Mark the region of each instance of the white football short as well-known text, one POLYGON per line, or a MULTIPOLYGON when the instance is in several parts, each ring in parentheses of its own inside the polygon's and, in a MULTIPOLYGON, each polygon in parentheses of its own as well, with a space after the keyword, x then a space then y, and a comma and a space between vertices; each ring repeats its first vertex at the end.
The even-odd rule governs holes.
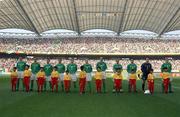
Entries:
POLYGON ((37 80, 37 78, 36 74, 34 74, 32 73, 30 80, 37 80))
POLYGON ((90 73, 86 73, 86 81, 91 81, 92 79, 92 74, 90 73))
POLYGON ((24 72, 22 71, 18 71, 17 74, 18 74, 18 78, 23 79, 24 75, 23 77, 24 72))
POLYGON ((76 74, 70 74, 72 81, 77 81, 77 77, 76 74))

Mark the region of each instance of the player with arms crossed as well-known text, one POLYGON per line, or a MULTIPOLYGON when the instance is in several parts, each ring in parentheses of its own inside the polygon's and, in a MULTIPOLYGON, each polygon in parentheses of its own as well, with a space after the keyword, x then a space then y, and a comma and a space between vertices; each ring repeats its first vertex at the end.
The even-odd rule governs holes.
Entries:
MULTIPOLYGON (((166 57, 165 63, 162 64, 161 69, 162 74, 164 72, 164 68, 167 68, 167 72, 171 74, 172 68, 172 66, 168 59, 166 57)), ((172 88, 172 78, 170 78, 169 84, 168 88, 169 86, 169 93, 173 93, 172 88)), ((164 86, 162 83, 162 92, 164 92, 164 86)))
MULTIPOLYGON (((114 74, 118 72, 122 72, 123 70, 122 66, 119 62, 119 60, 116 60, 116 62, 113 66, 113 70, 114 74)), ((113 85, 113 92, 117 91, 115 89, 115 85, 113 85)), ((114 81, 114 77, 113 80, 113 84, 115 84, 114 81)))

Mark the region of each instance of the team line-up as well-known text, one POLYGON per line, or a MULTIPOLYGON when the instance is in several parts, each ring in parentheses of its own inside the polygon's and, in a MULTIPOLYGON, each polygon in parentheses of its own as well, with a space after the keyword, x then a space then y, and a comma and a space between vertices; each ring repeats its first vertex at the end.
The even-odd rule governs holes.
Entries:
MULTIPOLYGON (((76 64, 74 63, 74 59, 71 59, 69 64, 68 64, 66 68, 64 64, 63 64, 61 59, 59 59, 59 63, 55 66, 50 65, 50 59, 47 59, 47 64, 42 67, 40 65, 35 58, 34 62, 29 66, 22 60, 24 59, 20 57, 16 65, 11 72, 11 81, 12 91, 19 91, 19 85, 21 82, 23 86, 23 90, 25 89, 26 92, 33 91, 34 83, 35 82, 37 82, 38 92, 46 91, 47 84, 49 84, 49 87, 52 92, 54 91, 58 92, 58 87, 59 81, 63 92, 64 91, 69 94, 71 86, 77 87, 77 78, 79 78, 79 93, 81 94, 85 93, 85 88, 87 83, 89 92, 93 91, 92 90, 91 83, 93 77, 95 80, 96 87, 96 91, 97 93, 106 92, 106 72, 107 66, 102 57, 101 57, 99 62, 96 65, 96 71, 94 76, 92 76, 92 68, 91 64, 88 63, 88 59, 85 60, 85 64, 83 64, 80 68, 79 76, 76 76, 77 69, 78 69, 76 64), (30 66, 31 70, 30 72, 29 68, 30 66), (103 91, 100 90, 103 89, 103 91)), ((152 95, 154 92, 154 78, 152 65, 150 63, 148 58, 146 58, 146 60, 141 66, 141 71, 137 71, 137 65, 135 64, 133 59, 129 60, 132 61, 127 66, 128 77, 127 78, 129 83, 128 84, 129 92, 133 91, 137 93, 136 86, 136 82, 137 78, 143 79, 142 80, 142 91, 145 91, 145 85, 147 80, 148 88, 148 89, 152 95)), ((161 72, 160 76, 162 77, 162 91, 165 93, 172 92, 171 83, 172 80, 171 75, 172 66, 170 62, 167 60, 164 61, 166 62, 162 64, 161 68, 161 72)), ((119 60, 116 60, 116 62, 113 66, 113 90, 117 93, 121 92, 122 86, 122 66, 119 62, 119 60)))

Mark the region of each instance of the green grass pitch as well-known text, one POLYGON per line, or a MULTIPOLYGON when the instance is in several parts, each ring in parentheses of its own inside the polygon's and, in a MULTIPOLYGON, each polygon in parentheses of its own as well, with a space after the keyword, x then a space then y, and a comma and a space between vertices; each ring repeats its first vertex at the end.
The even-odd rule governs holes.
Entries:
POLYGON ((40 94, 36 92, 32 92, 28 93, 20 91, 21 92, 10 92, 10 83, 9 78, 0 78, 0 117, 180 117, 180 79, 174 79, 173 82, 174 93, 170 94, 161 94, 161 80, 155 80, 155 94, 151 95, 144 95, 141 91, 141 81, 138 81, 137 84, 138 93, 127 93, 127 81, 123 81, 123 85, 124 93, 116 94, 112 93, 112 79, 107 79, 107 94, 96 94, 94 86, 93 87, 93 94, 87 93, 83 95, 79 95, 78 89, 74 90, 73 88, 70 94, 59 92, 60 93, 44 92, 40 94))

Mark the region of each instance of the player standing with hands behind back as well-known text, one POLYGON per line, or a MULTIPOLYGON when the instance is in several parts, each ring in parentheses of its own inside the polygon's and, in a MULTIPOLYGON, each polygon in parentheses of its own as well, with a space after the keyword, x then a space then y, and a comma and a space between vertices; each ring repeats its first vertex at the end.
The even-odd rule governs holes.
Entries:
POLYGON ((145 84, 148 77, 148 73, 149 75, 151 68, 152 70, 152 66, 149 62, 149 58, 146 58, 146 62, 141 65, 141 70, 143 74, 142 75, 142 82, 143 80, 142 85, 142 90, 145 91, 145 84))
POLYGON ((128 80, 129 82, 128 89, 130 93, 131 86, 130 83, 130 78, 131 80, 130 76, 133 76, 131 75, 135 73, 136 74, 137 69, 137 65, 135 64, 133 59, 131 59, 131 63, 129 64, 128 64, 127 68, 128 76, 128 80))
POLYGON ((33 91, 34 81, 37 81, 37 73, 38 73, 40 69, 40 65, 37 61, 36 58, 33 63, 31 65, 31 70, 32 74, 30 79, 31 81, 31 86, 30 91, 33 91))
POLYGON ((106 74, 107 66, 105 62, 104 62, 102 57, 101 56, 100 60, 96 65, 96 67, 97 71, 99 67, 100 68, 100 72, 101 70, 103 76, 102 77, 103 91, 105 94, 106 92, 106 82, 105 84, 106 78, 106 74))
POLYGON ((46 86, 49 81, 49 85, 50 89, 52 88, 51 81, 51 74, 53 70, 53 68, 51 64, 50 65, 50 61, 51 60, 47 59, 47 63, 48 64, 44 65, 44 69, 46 82, 44 84, 44 89, 46 92, 46 86))
POLYGON ((88 59, 86 59, 85 62, 84 66, 83 64, 84 68, 84 69, 86 73, 86 80, 88 84, 89 91, 91 94, 91 88, 92 74, 92 65, 88 63, 88 59))
POLYGON ((76 74, 77 70, 77 66, 74 62, 74 59, 71 59, 69 64, 67 66, 67 70, 69 73, 71 77, 74 87, 75 88, 76 88, 76 84, 77 78, 76 74))
MULTIPOLYGON (((118 59, 117 59, 115 64, 113 66, 113 70, 114 74, 118 72, 122 72, 123 70, 122 65, 120 64, 118 59)), ((115 88, 116 90, 115 85, 113 85, 113 91, 114 93, 116 91, 115 88)), ((114 78, 113 80, 113 84, 114 84, 116 84, 114 82, 114 78)))
MULTIPOLYGON (((161 72, 163 73, 164 71, 165 73, 164 68, 167 68, 167 72, 171 74, 172 68, 172 66, 168 59, 169 58, 166 58, 165 63, 163 63, 161 67, 161 72)), ((169 86, 169 93, 173 93, 172 89, 172 85, 171 81, 172 83, 172 78, 170 78, 169 84, 168 88, 169 86)), ((163 91, 161 92, 164 92, 164 86, 162 83, 162 89, 163 91)))
POLYGON ((23 81, 24 75, 24 71, 26 66, 26 62, 24 62, 22 57, 20 57, 18 62, 17 63, 16 67, 17 67, 18 78, 16 90, 18 91, 19 89, 20 80, 22 83, 23 89, 24 91, 24 85, 23 81))
POLYGON ((62 91, 64 91, 64 78, 65 66, 62 62, 62 59, 59 59, 59 63, 56 65, 58 73, 59 73, 59 79, 61 83, 62 91))

